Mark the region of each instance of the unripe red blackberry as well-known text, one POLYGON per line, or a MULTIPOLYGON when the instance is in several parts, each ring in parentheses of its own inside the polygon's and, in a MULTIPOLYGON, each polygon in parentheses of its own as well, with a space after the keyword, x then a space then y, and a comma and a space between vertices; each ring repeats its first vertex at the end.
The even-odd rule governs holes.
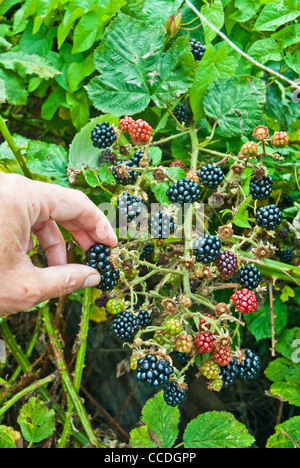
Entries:
POLYGON ((152 135, 152 127, 146 122, 141 119, 138 119, 138 120, 132 123, 130 127, 130 132, 133 144, 147 144, 150 139, 152 135))
POLYGON ((213 360, 209 359, 210 360, 207 360, 202 364, 201 369, 202 374, 208 379, 216 379, 219 377, 220 373, 220 369, 219 365, 215 362, 213 360))
POLYGON ((278 132, 275 132, 273 136, 271 138, 271 144, 277 148, 283 148, 289 144, 289 138, 287 133, 282 131, 278 132))
POLYGON ((170 164, 170 167, 177 167, 181 168, 186 171, 187 170, 187 166, 182 162, 184 161, 178 160, 174 161, 173 160, 170 164))
MULTIPOLYGON (((204 318, 200 318, 199 325, 199 330, 200 332, 209 330, 211 328, 211 324, 206 320, 204 318)), ((206 317, 210 319, 214 319, 215 317, 208 313, 209 314, 205 314, 205 318, 206 317)))
POLYGON ((215 362, 221 366, 225 366, 229 364, 232 360, 232 352, 231 348, 227 346, 219 345, 219 346, 215 348, 212 354, 212 358, 214 362, 215 362))
POLYGON ((219 272, 224 279, 228 279, 232 278, 238 269, 238 259, 236 256, 232 251, 224 250, 225 251, 221 251, 216 260, 216 265, 219 272))
POLYGON ((256 297, 254 293, 247 289, 243 289, 239 291, 238 291, 234 294, 233 294, 231 298, 237 310, 243 313, 248 314, 254 313, 257 307, 257 301, 256 297))
POLYGON ((188 171, 186 175, 186 178, 193 181, 197 183, 201 182, 200 181, 199 177, 196 171, 188 171))
POLYGON ((243 155, 248 158, 252 157, 256 157, 256 156, 258 153, 258 149, 257 145, 253 142, 247 142, 242 146, 241 151, 242 155, 243 155))
POLYGON ((197 350, 200 354, 205 354, 209 353, 213 351, 214 345, 216 339, 212 333, 208 331, 201 333, 197 333, 196 338, 195 336, 194 344, 197 350))
POLYGON ((175 345, 177 351, 181 353, 190 353, 191 350, 193 345, 193 340, 192 336, 185 333, 180 335, 179 334, 176 338, 175 345))
POLYGON ((125 133, 129 133, 130 132, 130 128, 133 123, 134 123, 134 119, 132 117, 126 116, 124 118, 120 119, 119 124, 119 128, 121 131, 125 133))

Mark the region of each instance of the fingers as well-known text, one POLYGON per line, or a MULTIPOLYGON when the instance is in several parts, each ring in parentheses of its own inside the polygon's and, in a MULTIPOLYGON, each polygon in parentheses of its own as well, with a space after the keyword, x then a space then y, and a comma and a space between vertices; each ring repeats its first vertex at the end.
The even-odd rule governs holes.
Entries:
POLYGON ((41 195, 49 211, 49 217, 62 225, 65 229, 69 231, 83 243, 82 247, 86 249, 95 243, 99 242, 112 247, 116 246, 118 241, 115 233, 111 225, 106 217, 82 192, 72 189, 67 189, 56 185, 42 184, 42 191, 41 195), (87 235, 84 240, 83 233, 84 231, 87 235), (87 241, 89 244, 87 247, 87 241))
POLYGON ((33 234, 37 237, 46 253, 47 258, 49 266, 54 266, 63 265, 67 263, 67 257, 66 246, 65 241, 57 225, 54 220, 49 220, 38 228, 33 228, 32 230, 33 234))

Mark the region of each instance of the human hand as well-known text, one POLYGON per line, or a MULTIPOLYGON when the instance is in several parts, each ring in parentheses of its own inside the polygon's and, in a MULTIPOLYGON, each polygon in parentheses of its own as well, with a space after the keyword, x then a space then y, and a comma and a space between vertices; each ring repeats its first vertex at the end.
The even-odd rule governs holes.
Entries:
POLYGON ((5 174, 0 172, 0 305, 0 316, 6 315, 29 309, 46 300, 69 294, 77 289, 96 286, 100 280, 100 276, 97 271, 87 266, 75 264, 67 264, 67 255, 65 241, 56 223, 60 224, 63 228, 71 232, 74 238, 84 250, 98 242, 113 247, 117 245, 117 238, 106 216, 81 192, 77 190, 64 188, 56 185, 33 181, 21 176, 13 174, 5 174), (38 268, 33 265, 27 254, 32 250, 33 244, 31 233, 35 235, 45 250, 48 262, 48 268, 38 268))

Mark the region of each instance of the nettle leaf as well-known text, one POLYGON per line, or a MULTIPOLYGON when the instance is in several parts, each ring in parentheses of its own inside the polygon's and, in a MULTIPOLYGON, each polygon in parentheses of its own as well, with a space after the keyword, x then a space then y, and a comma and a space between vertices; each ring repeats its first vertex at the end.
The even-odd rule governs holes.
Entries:
MULTIPOLYGON (((223 6, 221 0, 214 0, 213 4, 209 2, 202 6, 201 12, 211 24, 213 24, 217 29, 221 30, 224 24, 224 11, 223 6)), ((217 34, 208 26, 203 22, 203 26, 206 44, 208 44, 215 38, 217 34)))
MULTIPOLYGON (((245 315, 244 319, 245 319, 247 325, 247 329, 254 335, 257 341, 262 339, 271 337, 270 303, 267 299, 261 309, 249 315, 245 315)), ((276 335, 280 333, 286 325, 287 321, 287 309, 286 305, 281 302, 279 296, 276 296, 273 306, 274 310, 274 317, 275 315, 274 326, 276 335)))
POLYGON ((190 100, 195 120, 199 120, 204 117, 203 100, 208 87, 215 81, 223 77, 233 76, 237 67, 237 63, 234 57, 230 55, 230 51, 226 44, 223 45, 216 51, 213 45, 209 44, 202 59, 199 63, 197 68, 196 75, 193 85, 190 90, 190 100))
POLYGON ((270 437, 267 442, 266 448, 295 448, 295 443, 299 448, 300 442, 300 416, 295 416, 284 422, 276 426, 275 427, 275 434, 270 437))
POLYGON ((281 400, 289 402, 289 404, 297 406, 300 406, 300 385, 296 383, 292 382, 290 382, 281 381, 273 384, 268 392, 275 397, 281 399, 281 400))
POLYGON ((102 151, 101 149, 94 147, 91 138, 91 133, 96 124, 100 122, 108 121, 111 125, 114 124, 117 128, 119 120, 114 115, 108 114, 93 119, 86 125, 82 128, 80 132, 76 134, 71 144, 69 152, 69 167, 74 168, 80 168, 80 170, 83 166, 90 167, 98 167, 98 159, 102 151))
POLYGON ((240 77, 222 78, 210 86, 204 97, 204 111, 206 115, 218 121, 220 128, 229 136, 239 136, 249 134, 260 122, 262 115, 262 109, 266 99, 265 94, 265 86, 262 80, 245 76, 240 77))
POLYGON ((55 429, 55 414, 54 410, 49 410, 44 402, 38 399, 39 398, 32 397, 22 408, 19 415, 18 420, 23 436, 28 442, 37 443, 52 435, 55 429))
POLYGON ((283 3, 274 4, 274 3, 270 3, 266 5, 260 14, 255 24, 255 29, 259 31, 274 31, 282 25, 294 20, 300 15, 300 10, 296 8, 292 9, 288 6, 283 3))
POLYGON ((271 37, 265 39, 259 40, 253 43, 247 52, 250 56, 261 63, 265 63, 271 61, 279 61, 283 59, 282 49, 280 45, 271 37))
POLYGON ((155 397, 148 400, 142 411, 142 417, 143 421, 147 426, 149 431, 154 433, 156 437, 155 439, 158 446, 162 448, 172 448, 178 436, 178 426, 180 415, 178 408, 169 407, 164 400, 163 392, 159 392, 155 397))
POLYGON ((61 73, 55 68, 54 68, 48 60, 38 55, 34 54, 29 55, 21 51, 16 52, 7 52, 0 55, 0 65, 6 69, 9 69, 14 71, 23 77, 28 74, 30 75, 35 74, 41 78, 46 79, 53 78, 55 75, 61 73))
POLYGON ((101 75, 93 79, 87 87, 88 93, 96 108, 104 112, 112 112, 116 115, 120 116, 125 114, 132 115, 142 111, 146 108, 151 100, 159 107, 167 107, 174 100, 179 98, 181 94, 185 93, 192 84, 194 73, 194 62, 187 38, 180 37, 167 52, 163 53, 164 41, 164 33, 162 28, 155 25, 150 25, 120 13, 117 19, 113 21, 103 36, 102 44, 95 52, 95 64, 101 75), (124 43, 123 36, 125 30, 128 37, 124 43))
POLYGON ((236 420, 234 416, 230 413, 213 411, 202 414, 188 424, 184 433, 183 438, 185 448, 245 448, 251 446, 255 440, 249 433, 245 426, 236 420))
POLYGON ((21 443, 22 441, 21 434, 13 429, 14 428, 3 425, 0 425, 0 448, 2 449, 15 448, 20 448, 21 443))

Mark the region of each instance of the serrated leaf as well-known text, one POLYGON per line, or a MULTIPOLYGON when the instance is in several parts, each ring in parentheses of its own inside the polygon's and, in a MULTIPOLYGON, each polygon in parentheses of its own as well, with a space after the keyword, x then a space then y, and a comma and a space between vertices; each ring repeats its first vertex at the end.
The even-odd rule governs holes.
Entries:
POLYGON ((281 381, 273 384, 268 392, 275 397, 281 399, 281 400, 289 402, 289 404, 297 406, 300 406, 300 385, 296 383, 292 382, 290 382, 281 381))
POLYGON ((230 413, 213 411, 202 414, 188 424, 184 433, 183 438, 185 448, 245 448, 251 446, 255 440, 249 433, 245 426, 236 420, 234 416, 230 413))
POLYGON ((134 429, 130 432, 130 445, 134 448, 158 448, 157 444, 150 439, 147 425, 144 425, 134 429))
POLYGON ((300 382, 300 367, 298 364, 294 364, 291 360, 283 357, 282 358, 278 358, 271 362, 265 370, 265 374, 270 381, 275 382, 279 382, 283 380, 290 382, 296 382, 294 383, 300 382))
POLYGON ((162 448, 172 448, 178 436, 178 426, 180 414, 177 408, 173 408, 165 403, 163 395, 163 392, 159 392, 155 397, 148 400, 142 411, 142 417, 143 421, 147 426, 149 431, 154 432, 160 442, 158 445, 162 448))
POLYGON ((266 445, 266 448, 295 448, 295 443, 298 449, 300 445, 300 416, 295 416, 284 422, 276 426, 275 427, 275 434, 270 437, 269 438, 266 445))
POLYGON ((300 52, 298 49, 293 55, 289 54, 290 53, 286 54, 285 59, 286 64, 293 70, 294 70, 299 77, 300 73, 300 52))
POLYGON ((170 202, 166 194, 170 184, 166 182, 159 182, 161 183, 151 185, 151 189, 159 203, 163 205, 164 204, 170 204, 170 202))
POLYGON ((249 134, 260 123, 262 115, 262 109, 265 102, 265 86, 262 80, 245 76, 242 77, 222 78, 210 86, 204 97, 204 110, 205 114, 217 120, 220 127, 228 136, 239 136, 249 134))
POLYGON ((19 445, 22 439, 20 433, 16 431, 11 427, 6 426, 4 425, 0 425, 0 448, 3 449, 8 449, 17 448, 17 445, 19 445))
MULTIPOLYGON (((271 337, 270 303, 267 299, 264 304, 260 310, 253 313, 244 317, 247 325, 247 329, 254 335, 257 341, 262 339, 271 337)), ((287 321, 287 309, 286 305, 281 302, 279 297, 276 295, 273 306, 275 319, 274 320, 274 326, 276 335, 280 333, 286 325, 287 321)))
POLYGON ((102 44, 95 52, 95 64, 101 75, 93 79, 87 87, 88 93, 96 108, 104 112, 112 112, 116 115, 133 115, 144 110, 152 99, 158 107, 167 107, 170 103, 188 90, 192 83, 194 72, 194 62, 187 39, 183 37, 179 38, 167 52, 163 52, 164 42, 164 30, 156 25, 149 25, 120 13, 117 19, 113 21, 103 36, 102 44), (128 38, 124 41, 122 36, 125 30, 128 38))
POLYGON ((55 429, 55 414, 54 410, 49 410, 44 402, 37 398, 33 397, 21 408, 19 415, 18 420, 23 436, 28 442, 37 443, 52 435, 55 429))
MULTIPOLYGON (((7 142, 5 140, 0 146, 0 160, 4 161, 7 160, 14 160, 15 156, 10 147, 9 147, 7 142)), ((27 148, 29 140, 25 137, 19 135, 13 134, 13 139, 15 143, 18 147, 22 147, 27 148)), ((22 154, 25 154, 25 150, 21 150, 22 154)))

